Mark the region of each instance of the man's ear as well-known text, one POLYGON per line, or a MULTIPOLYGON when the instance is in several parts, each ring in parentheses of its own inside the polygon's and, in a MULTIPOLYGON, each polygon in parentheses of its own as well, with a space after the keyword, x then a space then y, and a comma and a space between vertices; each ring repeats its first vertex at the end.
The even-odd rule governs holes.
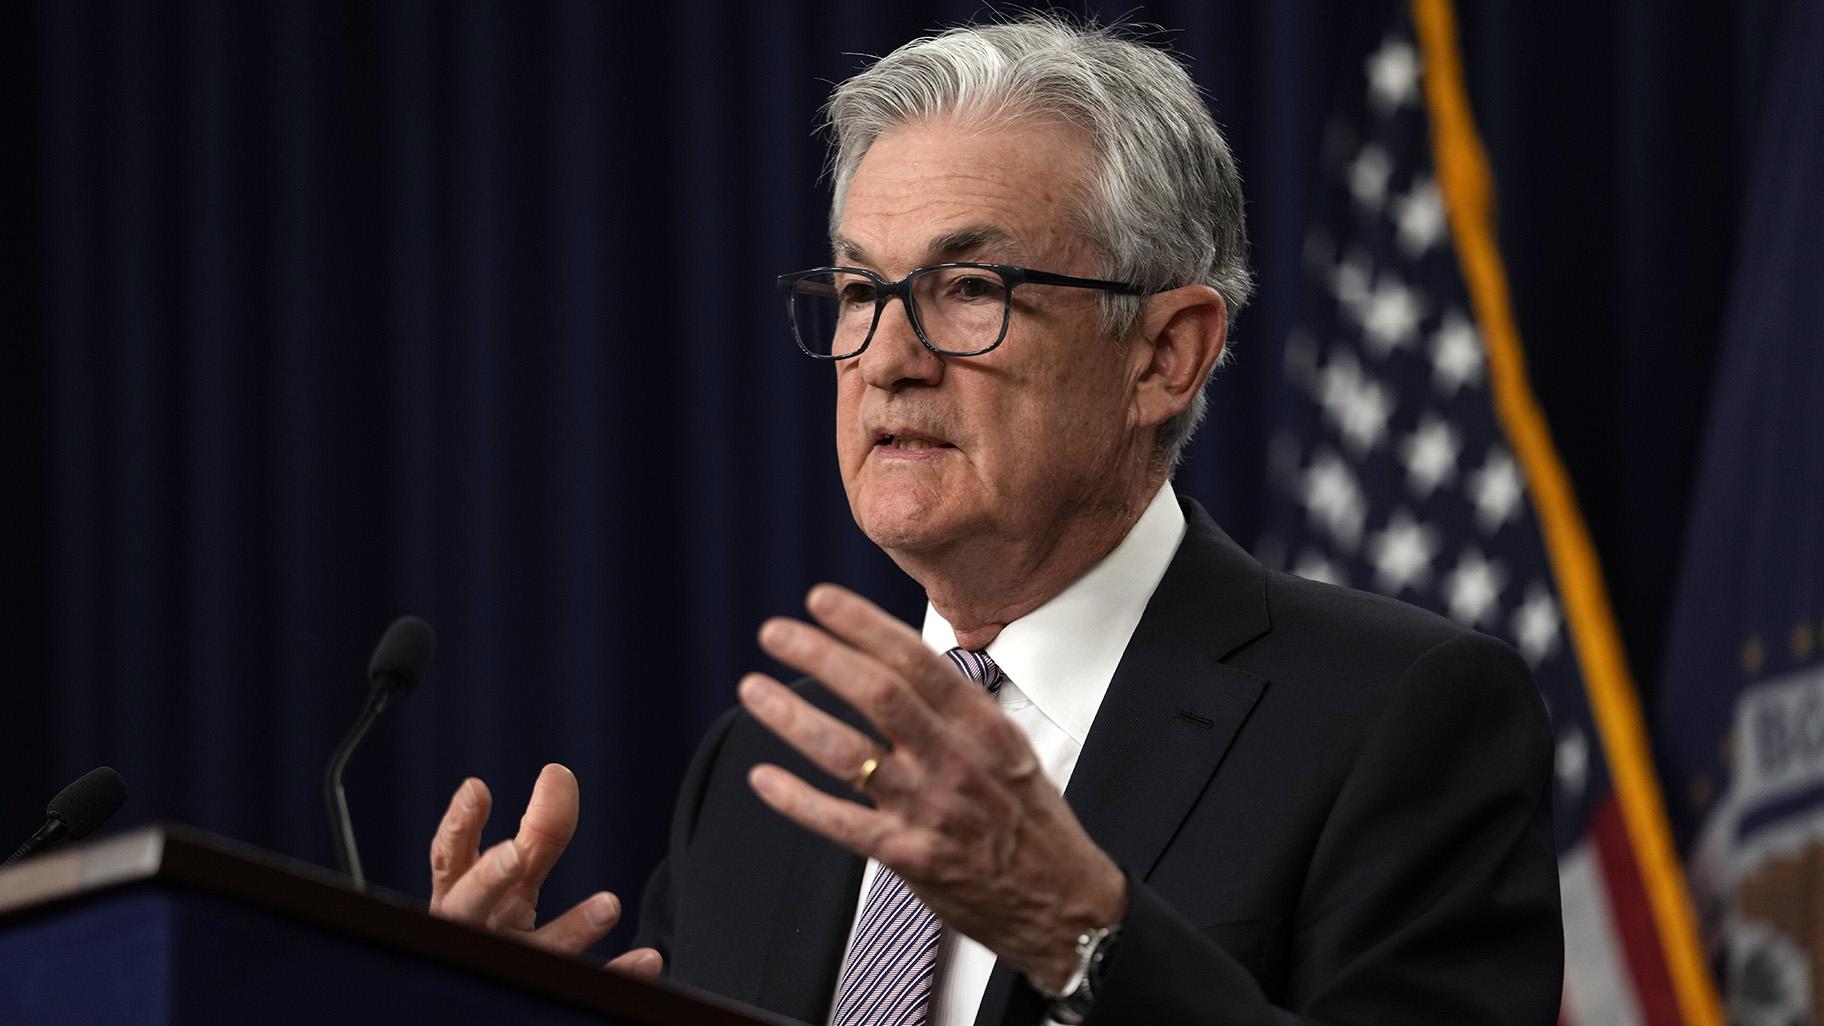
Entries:
POLYGON ((1194 284, 1149 296, 1131 352, 1135 375, 1129 420, 1134 427, 1155 427, 1188 407, 1220 358, 1226 342, 1228 314, 1223 297, 1211 286, 1194 284))

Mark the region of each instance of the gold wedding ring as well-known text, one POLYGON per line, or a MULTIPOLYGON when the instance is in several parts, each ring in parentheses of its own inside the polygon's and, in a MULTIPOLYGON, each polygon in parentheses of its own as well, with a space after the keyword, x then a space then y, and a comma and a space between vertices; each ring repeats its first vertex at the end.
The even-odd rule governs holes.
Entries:
POLYGON ((881 766, 883 756, 871 756, 861 764, 851 780, 851 785, 857 792, 865 792, 872 778, 881 766))

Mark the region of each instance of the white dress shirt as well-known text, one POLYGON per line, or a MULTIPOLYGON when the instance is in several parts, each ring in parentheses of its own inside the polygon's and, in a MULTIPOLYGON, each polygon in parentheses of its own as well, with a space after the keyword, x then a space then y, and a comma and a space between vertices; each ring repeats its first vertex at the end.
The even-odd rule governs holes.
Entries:
MULTIPOLYGON (((1126 537, 1107 557, 1045 604, 1005 626, 986 651, 1008 677, 998 693, 1002 709, 1026 735, 1048 779, 1061 791, 1066 787, 1112 677, 1151 597, 1185 533, 1185 520, 1169 482, 1163 485, 1126 537)), ((929 1019, 930 1026, 972 1026, 997 956, 974 940, 946 928, 942 942, 929 1019)), ((923 628, 924 641, 940 654, 957 645, 953 627, 928 603, 923 628)), ((879 866, 870 859, 865 867, 849 943, 879 866)))

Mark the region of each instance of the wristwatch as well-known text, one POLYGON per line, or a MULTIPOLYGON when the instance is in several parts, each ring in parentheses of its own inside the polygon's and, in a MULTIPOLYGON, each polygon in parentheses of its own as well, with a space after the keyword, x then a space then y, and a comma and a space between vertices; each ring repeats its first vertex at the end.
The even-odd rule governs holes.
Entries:
POLYGON ((1083 1022, 1091 1010, 1096 995, 1100 989, 1103 966, 1113 949, 1121 927, 1117 925, 1089 930, 1080 935, 1076 942, 1077 966, 1060 991, 1052 992, 1041 987, 1036 989, 1049 1001, 1048 1014, 1051 1019, 1065 1026, 1074 1026, 1083 1022))

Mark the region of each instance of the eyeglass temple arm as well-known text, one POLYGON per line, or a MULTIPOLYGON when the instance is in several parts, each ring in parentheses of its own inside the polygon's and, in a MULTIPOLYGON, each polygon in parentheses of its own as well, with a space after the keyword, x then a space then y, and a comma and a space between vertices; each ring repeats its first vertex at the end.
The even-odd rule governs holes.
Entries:
POLYGON ((1085 278, 1040 271, 1022 269, 1020 276, 1021 280, 1027 283, 1054 286, 1092 289, 1138 295, 1149 294, 1157 290, 1150 290, 1135 284, 1108 280, 1085 278))

